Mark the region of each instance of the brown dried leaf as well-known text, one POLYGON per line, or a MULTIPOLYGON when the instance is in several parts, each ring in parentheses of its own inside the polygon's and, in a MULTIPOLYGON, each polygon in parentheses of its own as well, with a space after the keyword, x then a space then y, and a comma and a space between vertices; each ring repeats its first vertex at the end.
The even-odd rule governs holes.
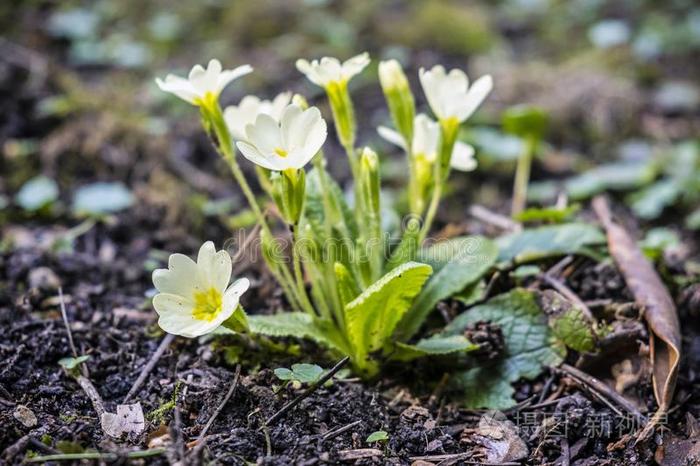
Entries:
POLYGON ((655 397, 661 411, 667 411, 672 400, 679 366, 681 342, 679 319, 673 300, 653 266, 646 258, 629 233, 613 220, 607 201, 600 196, 593 200, 593 208, 607 232, 609 250, 623 275, 628 286, 635 298, 637 304, 643 307, 646 321, 651 331, 650 338, 650 349, 653 368, 653 384, 655 397))

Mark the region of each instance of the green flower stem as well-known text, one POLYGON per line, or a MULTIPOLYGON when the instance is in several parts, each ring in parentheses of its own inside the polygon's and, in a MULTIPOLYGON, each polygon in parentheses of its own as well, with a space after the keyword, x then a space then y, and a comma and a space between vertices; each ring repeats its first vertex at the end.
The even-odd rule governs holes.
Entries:
MULTIPOLYGON (((335 209, 332 204, 330 196, 330 186, 327 178, 328 174, 325 168, 325 156, 322 151, 313 158, 312 162, 318 174, 321 186, 322 200, 324 211, 324 233, 326 239, 330 239, 332 235, 333 217, 335 217, 335 209)), ((333 264, 332 260, 328 260, 323 263, 325 270, 323 274, 319 273, 318 279, 324 285, 327 290, 328 299, 332 300, 332 309, 334 309, 335 319, 343 327, 343 307, 338 293, 333 264)), ((322 246, 321 254, 325 254, 325 250, 326 244, 322 246)))
POLYGON ((435 184, 425 218, 419 237, 418 244, 422 243, 430 229, 437 211, 444 187, 450 172, 450 163, 452 154, 459 130, 459 121, 454 118, 440 119, 441 135, 441 144, 439 157, 434 166, 435 184))
POLYGON ((525 209, 527 197, 527 192, 532 162, 537 146, 537 138, 530 136, 526 140, 525 150, 518 159, 516 169, 513 192, 513 196, 511 213, 514 217, 519 214, 525 209))
POLYGON ((295 225, 289 225, 293 240, 292 249, 292 255, 294 276, 296 283, 298 295, 300 298, 302 309, 316 318, 318 315, 309 298, 305 286, 300 257, 297 245, 298 245, 298 238, 297 233, 298 223, 295 225))
MULTIPOLYGON (((239 185, 261 227, 268 236, 272 237, 271 230, 241 169, 236 160, 233 142, 225 122, 221 108, 217 100, 213 99, 200 106, 204 128, 212 140, 214 146, 230 168, 235 180, 239 185)), ((268 261, 272 273, 280 283, 291 305, 301 308, 301 299, 293 293, 293 282, 286 266, 277 264, 272 264, 268 261), (277 274, 273 269, 277 268, 277 274)))

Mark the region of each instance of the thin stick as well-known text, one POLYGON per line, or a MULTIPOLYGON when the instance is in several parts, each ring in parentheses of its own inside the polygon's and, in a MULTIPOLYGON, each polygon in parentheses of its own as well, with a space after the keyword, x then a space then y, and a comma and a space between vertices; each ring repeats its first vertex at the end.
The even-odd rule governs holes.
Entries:
POLYGON ((646 421, 646 417, 631 403, 626 399, 613 390, 601 381, 594 377, 578 369, 567 364, 562 364, 560 367, 561 370, 589 387, 592 391, 613 401, 619 406, 623 408, 633 415, 638 419, 646 421))
POLYGON ((204 439, 208 431, 224 408, 232 396, 236 389, 239 381, 240 374, 241 368, 240 364, 237 365, 233 381, 227 393, 224 398, 210 418, 198 436, 197 441, 198 446, 204 444, 204 439))
POLYGON ((106 411, 101 397, 92 383, 88 378, 80 375, 76 377, 76 380, 80 386, 86 394, 90 400, 97 414, 98 420, 100 420, 102 416, 106 411))
POLYGON ((303 393, 285 405, 273 415, 265 421, 264 426, 268 426, 280 418, 306 398, 322 385, 329 380, 344 366, 348 363, 349 357, 347 356, 341 360, 322 377, 303 393))
POLYGON ((593 315, 590 309, 583 301, 580 297, 561 281, 546 273, 539 275, 541 279, 576 305, 589 320, 593 320, 593 315))
MULTIPOLYGON (((74 453, 40 456, 25 460, 31 463, 53 461, 70 461, 86 459, 108 460, 113 461, 119 459, 120 455, 117 453, 84 452, 82 453, 74 453)), ((137 459, 161 455, 167 451, 163 448, 153 448, 155 449, 128 452, 122 456, 131 459, 137 459)))
MULTIPOLYGON (((78 359, 78 354, 75 346, 70 325, 68 320, 64 298, 61 285, 58 287, 59 299, 60 307, 63 321, 67 332, 69 344, 74 358, 78 359)), ((84 377, 89 377, 89 373, 87 367, 84 363, 80 363, 80 370, 84 377)))
POLYGON ((497 213, 481 205, 474 205, 469 208, 469 214, 478 220, 496 227, 502 230, 513 232, 522 230, 522 225, 508 217, 497 213))
POLYGON ((363 420, 358 420, 351 423, 329 431, 321 437, 322 442, 329 440, 343 434, 344 433, 361 424, 363 420))
POLYGON ((125 397, 123 403, 125 405, 140 388, 156 365, 158 361, 174 339, 175 335, 171 334, 167 334, 162 340, 158 347, 148 362, 143 368, 140 374, 125 397))

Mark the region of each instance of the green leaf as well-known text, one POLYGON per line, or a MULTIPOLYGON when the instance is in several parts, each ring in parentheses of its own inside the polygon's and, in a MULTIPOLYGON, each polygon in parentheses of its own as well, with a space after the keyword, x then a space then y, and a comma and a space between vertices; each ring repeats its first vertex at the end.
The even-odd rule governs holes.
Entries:
POLYGON ((671 206, 678 198, 682 193, 682 187, 675 179, 665 179, 655 183, 650 186, 630 195, 627 199, 633 211, 638 217, 649 220, 659 217, 665 208, 671 206))
POLYGON ((342 303, 345 305, 352 301, 360 294, 360 290, 354 278, 343 264, 337 262, 334 264, 334 268, 336 279, 336 283, 338 288, 338 292, 342 303))
POLYGON ((642 162, 618 162, 599 166, 577 176, 567 179, 564 184, 566 193, 574 200, 584 200, 607 190, 622 191, 641 187, 651 182, 656 175, 656 167, 649 161, 642 162))
POLYGON ((307 338, 344 354, 348 354, 349 350, 342 337, 333 324, 314 319, 308 314, 301 312, 285 312, 273 315, 248 315, 248 325, 251 333, 275 337, 286 337, 307 338))
POLYGON ((587 247, 605 244, 606 239, 600 229, 593 225, 581 223, 572 223, 560 225, 546 226, 525 230, 499 237, 496 241, 499 251, 498 262, 510 262, 521 263, 548 257, 571 254, 585 254, 587 247))
POLYGON ((398 342, 396 343, 396 347, 390 355, 390 359, 401 361, 410 361, 417 358, 435 355, 443 355, 460 352, 465 352, 472 351, 479 348, 479 346, 471 343, 464 335, 438 336, 433 337, 421 340, 414 345, 398 342))
POLYGON ((595 329, 596 323, 591 319, 578 307, 573 303, 557 292, 552 290, 547 290, 537 294, 540 307, 544 310, 548 317, 549 325, 556 338, 568 347, 579 352, 590 352, 595 349, 597 337, 595 329))
POLYGON ((293 371, 287 368, 276 368, 273 372, 278 379, 286 381, 288 380, 292 380, 293 378, 293 371))
POLYGON ((483 304, 474 307, 460 315, 446 327, 444 335, 462 335, 468 327, 480 321, 486 321, 499 326, 503 334, 504 346, 502 355, 491 364, 473 368, 456 374, 453 380, 454 386, 464 392, 464 403, 469 408, 505 409, 514 405, 515 401, 512 397, 514 390, 511 384, 521 378, 532 379, 539 375, 543 367, 559 364, 566 352, 558 342, 548 325, 547 319, 536 302, 534 294, 523 289, 516 289, 510 292, 495 297, 483 304))
POLYGON ((639 244, 646 256, 653 260, 659 259, 664 252, 668 248, 678 247, 682 242, 680 238, 676 232, 668 228, 662 227, 656 227, 647 231, 643 240, 639 242, 639 244))
POLYGON ((314 383, 320 378, 324 371, 321 367, 315 364, 304 363, 292 364, 292 371, 295 379, 303 383, 314 383))
POLYGON ((685 221, 685 225, 688 229, 695 230, 700 230, 700 207, 686 217, 685 221))
POLYGON ((80 215, 99 216, 118 212, 131 206, 134 202, 134 198, 131 192, 120 182, 98 182, 81 187, 75 194, 72 208, 75 213, 80 215))
POLYGON ((323 197, 325 183, 329 190, 325 191, 329 198, 331 211, 331 217, 333 228, 339 231, 349 233, 350 237, 353 241, 357 238, 357 225, 351 210, 346 202, 341 189, 333 179, 326 173, 323 181, 319 178, 323 175, 317 170, 313 168, 308 174, 306 178, 306 190, 305 209, 304 213, 305 219, 311 226, 317 239, 322 241, 326 236, 324 229, 324 225, 326 213, 324 209, 324 202, 323 197))
POLYGON ((381 349, 391 336, 399 321, 407 311, 426 281, 432 273, 432 269, 429 265, 413 262, 408 262, 392 270, 366 289, 354 300, 345 306, 345 318, 348 335, 354 351, 356 363, 361 365, 368 354, 381 349))
POLYGON ((419 222, 414 219, 410 219, 408 222, 404 231, 400 242, 393 251, 385 266, 385 271, 390 271, 402 264, 415 259, 415 257, 419 248, 419 239, 421 227, 419 222))
POLYGON ((385 431, 376 431, 369 435, 366 440, 366 443, 383 442, 388 440, 389 438, 389 434, 385 431))
POLYGON ((520 213, 515 216, 515 219, 523 223, 534 222, 542 222, 561 223, 569 219, 572 215, 580 210, 580 204, 573 204, 564 208, 549 207, 545 208, 529 208, 520 213))
POLYGON ((412 307, 399 324, 396 335, 401 340, 405 341, 411 338, 418 330, 438 302, 462 291, 470 285, 478 281, 495 263, 498 253, 495 243, 483 237, 477 236, 472 236, 453 239, 441 242, 419 252, 417 259, 432 266, 435 272, 416 299, 412 307))
POLYGON ((503 112, 502 119, 503 130, 507 133, 522 137, 533 137, 539 140, 545 134, 548 124, 548 116, 545 110, 538 107, 525 105, 520 105, 509 108, 503 112))
POLYGON ((575 307, 550 321, 550 325, 555 336, 568 347, 579 352, 589 352, 595 350, 595 335, 592 328, 586 320, 583 311, 575 307))
POLYGON ((58 362, 61 366, 68 370, 72 370, 77 368, 81 364, 87 361, 91 357, 88 355, 84 355, 77 357, 68 357, 60 359, 58 362))
POLYGON ((24 184, 16 195, 15 200, 22 209, 33 212, 51 204, 57 200, 59 192, 58 187, 55 181, 45 176, 40 175, 31 179, 24 184))

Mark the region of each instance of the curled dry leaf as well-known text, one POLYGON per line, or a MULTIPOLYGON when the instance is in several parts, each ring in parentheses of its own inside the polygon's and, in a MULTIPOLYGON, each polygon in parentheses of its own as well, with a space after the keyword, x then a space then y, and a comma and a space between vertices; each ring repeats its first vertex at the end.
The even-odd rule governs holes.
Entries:
POLYGON ((609 251, 619 268, 638 305, 643 306, 645 319, 650 329, 650 347, 653 370, 653 384, 655 397, 661 411, 667 411, 673 397, 679 366, 681 346, 680 324, 674 303, 668 291, 651 264, 645 257, 629 233, 613 220, 608 204, 604 198, 598 197, 593 200, 593 207, 607 233, 609 251))

